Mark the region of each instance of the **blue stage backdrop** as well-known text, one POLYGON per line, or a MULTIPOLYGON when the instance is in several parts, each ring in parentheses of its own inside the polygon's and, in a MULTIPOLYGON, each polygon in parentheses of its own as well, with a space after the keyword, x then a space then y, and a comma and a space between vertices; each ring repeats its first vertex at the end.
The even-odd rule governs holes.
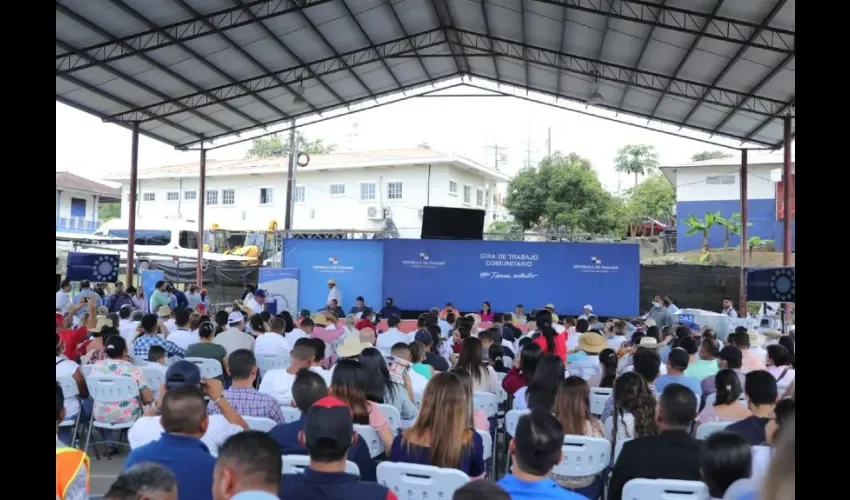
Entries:
POLYGON ((298 301, 299 307, 314 311, 325 306, 328 296, 327 280, 331 279, 335 280, 343 298, 342 306, 346 312, 354 305, 356 296, 364 296, 366 304, 379 309, 383 301, 382 286, 383 242, 374 240, 316 240, 288 239, 284 241, 283 261, 285 268, 300 269, 298 301))
POLYGON ((259 269, 258 287, 266 291, 267 297, 266 302, 268 310, 271 314, 276 314, 285 310, 290 312, 294 318, 298 317, 299 310, 298 305, 299 269, 293 269, 264 267, 259 269))
POLYGON ((598 314, 608 316, 633 316, 638 314, 639 280, 639 246, 630 244, 542 243, 483 241, 409 240, 386 240, 384 250, 384 294, 394 298, 397 306, 403 309, 423 310, 436 306, 442 307, 448 299, 462 312, 479 311, 482 301, 489 301, 496 312, 510 312, 517 303, 523 303, 527 311, 551 303, 561 315, 579 315, 584 304, 591 303, 598 314))
POLYGON ((66 277, 68 280, 76 282, 84 280, 88 280, 93 283, 100 282, 116 282, 118 278, 119 264, 119 259, 118 255, 93 253, 69 252, 67 259, 67 268, 66 277))
POLYGON ((140 286, 142 287, 146 302, 150 305, 150 299, 155 289, 155 284, 159 281, 165 280, 165 274, 163 270, 145 270, 141 272, 141 282, 140 286))

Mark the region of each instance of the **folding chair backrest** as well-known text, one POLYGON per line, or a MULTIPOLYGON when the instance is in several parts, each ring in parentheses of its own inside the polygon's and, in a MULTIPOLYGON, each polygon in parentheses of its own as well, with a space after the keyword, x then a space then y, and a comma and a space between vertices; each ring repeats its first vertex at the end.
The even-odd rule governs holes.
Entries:
POLYGON ((605 404, 612 394, 613 388, 590 388, 590 413, 596 416, 600 416, 604 410, 605 404))
POLYGON ((464 473, 456 469, 446 469, 430 466, 406 463, 382 462, 377 466, 377 481, 394 493, 397 498, 402 498, 406 500, 419 500, 448 499, 452 498, 455 491, 469 482, 469 477, 464 473))
POLYGON ((93 365, 89 364, 85 364, 80 366, 81 373, 82 373, 84 377, 88 377, 92 371, 93 365))
POLYGON ((622 493, 622 498, 632 500, 710 500, 707 484, 697 481, 688 481, 664 479, 632 479, 625 484, 622 493))
POLYGON ((611 444, 607 439, 599 437, 591 437, 571 435, 565 435, 562 449, 563 457, 560 463, 555 466, 553 473, 568 477, 577 477, 594 476, 600 473, 608 467, 610 463, 611 444))
POLYGON ((487 392, 475 391, 473 397, 473 402, 474 408, 482 410, 488 418, 495 417, 498 411, 499 399, 495 394, 487 392))
POLYGON ((285 354, 275 355, 261 354, 256 357, 257 365, 261 375, 265 375, 268 371, 276 369, 285 369, 289 367, 291 360, 290 356, 285 354))
POLYGON ((383 443, 377 432, 371 426, 355 424, 354 427, 355 432, 359 435, 359 439, 363 439, 368 446, 371 458, 374 458, 384 453, 385 451, 383 443))
POLYGON ((256 430, 264 432, 267 432, 277 425, 275 421, 269 418, 259 417, 243 416, 243 418, 248 425, 250 430, 256 430))
POLYGON ((699 425, 696 432, 696 439, 701 440, 705 439, 712 434, 724 430, 732 422, 707 422, 699 425))
POLYGON ((285 406, 281 405, 281 409, 283 414, 284 420, 287 423, 291 423, 297 421, 301 418, 301 412, 299 409, 289 406, 285 406))
POLYGON ((505 418, 505 428, 508 436, 514 437, 516 429, 519 419, 524 415, 530 413, 530 410, 511 410, 506 413, 505 418))
POLYGON ((78 396, 79 392, 77 382, 70 376, 65 376, 61 377, 57 377, 56 380, 59 384, 62 389, 64 397, 67 399, 69 398, 78 396))
MULTIPOLYGON (((310 461, 309 456, 305 455, 282 455, 282 474, 298 474, 303 473, 308 466, 310 461)), ((360 476, 359 467, 354 463, 350 461, 346 461, 345 473, 360 476)))
POLYGON ((143 374, 150 390, 158 397, 160 389, 165 382, 165 374, 160 370, 148 367, 142 367, 143 374))
POLYGON ((394 406, 386 404, 377 404, 376 406, 382 410, 385 414, 389 422, 390 428, 394 435, 399 433, 402 428, 402 421, 400 413, 398 409, 394 406))
POLYGON ((126 376, 104 375, 90 375, 86 380, 89 392, 95 402, 104 403, 119 403, 140 397, 139 387, 135 381, 130 377, 126 376))
POLYGON ((195 363, 200 369, 202 377, 209 378, 215 378, 223 375, 223 371, 221 363, 218 360, 206 358, 190 357, 189 357, 183 359, 195 363))

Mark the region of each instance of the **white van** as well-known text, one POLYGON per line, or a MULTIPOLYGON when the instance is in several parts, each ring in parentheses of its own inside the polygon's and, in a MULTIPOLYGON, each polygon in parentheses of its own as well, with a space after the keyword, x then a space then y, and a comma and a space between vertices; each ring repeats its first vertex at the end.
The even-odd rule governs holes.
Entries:
MULTIPOLYGON (((198 250, 198 238, 197 223, 190 220, 161 220, 157 221, 141 219, 136 221, 135 236, 135 250, 145 252, 160 252, 164 250, 198 250)), ((129 231, 127 220, 113 219, 105 223, 95 231, 94 236, 106 236, 118 238, 128 238, 129 231)))

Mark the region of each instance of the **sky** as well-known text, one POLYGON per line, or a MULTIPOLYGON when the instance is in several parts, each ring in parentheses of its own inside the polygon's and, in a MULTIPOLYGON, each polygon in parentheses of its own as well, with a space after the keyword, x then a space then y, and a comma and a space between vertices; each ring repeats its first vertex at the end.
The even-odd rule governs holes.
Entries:
MULTIPOLYGON (((614 169, 614 159, 618 148, 628 144, 647 144, 656 147, 661 165, 689 162, 692 155, 702 151, 723 149, 711 145, 614 122, 512 97, 431 97, 413 99, 302 127, 308 139, 320 138, 337 145, 339 151, 360 151, 415 147, 425 141, 435 150, 459 154, 492 168, 495 156, 494 146, 499 146, 507 156, 507 162, 500 165, 500 169, 514 175, 529 158, 535 165, 547 152, 547 136, 551 128, 552 151, 574 152, 592 161, 605 188, 614 191, 630 188, 634 183, 633 176, 617 174, 614 169)), ((131 132, 56 102, 56 170, 67 170, 96 181, 108 173, 129 171, 131 132)), ((182 152, 141 135, 139 147, 139 168, 200 161, 198 151, 182 152)), ((244 158, 250 142, 210 151, 207 158, 219 160, 244 158)))

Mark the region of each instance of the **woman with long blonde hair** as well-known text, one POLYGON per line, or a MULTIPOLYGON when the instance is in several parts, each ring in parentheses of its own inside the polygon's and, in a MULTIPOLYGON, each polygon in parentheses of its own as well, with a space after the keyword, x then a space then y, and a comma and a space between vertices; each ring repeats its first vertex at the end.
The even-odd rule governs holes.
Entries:
POLYGON ((459 469, 471 477, 482 477, 486 471, 483 455, 483 443, 481 438, 470 425, 469 406, 463 384, 457 376, 449 373, 440 373, 431 379, 424 392, 420 412, 414 425, 394 438, 388 460, 393 461, 459 469))
MULTIPOLYGON (((580 376, 570 376, 559 383, 554 400, 553 413, 563 427, 565 435, 573 435, 591 437, 605 437, 604 425, 590 414, 590 385, 580 376)), ((552 474, 552 479, 561 486, 590 498, 597 498, 601 496, 602 490, 602 481, 600 476, 569 477, 552 474)))
POLYGON ((447 372, 459 378, 464 388, 469 410, 470 421, 473 428, 486 432, 490 432, 490 425, 487 417, 483 410, 475 408, 473 402, 474 395, 473 390, 473 383, 471 375, 465 369, 458 367, 453 367, 447 372))

